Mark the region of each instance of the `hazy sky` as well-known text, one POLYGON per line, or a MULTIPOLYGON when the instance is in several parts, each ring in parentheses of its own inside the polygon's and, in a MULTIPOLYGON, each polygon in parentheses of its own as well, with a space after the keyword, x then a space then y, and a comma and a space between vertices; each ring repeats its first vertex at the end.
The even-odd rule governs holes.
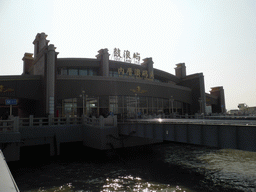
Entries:
POLYGON ((208 93, 211 87, 224 86, 226 103, 227 110, 237 108, 238 103, 245 103, 251 106, 256 106, 256 0, 166 0, 122 1, 72 0, 68 1, 58 0, 0 0, 0 59, 1 63, 0 75, 21 75, 23 68, 23 63, 22 59, 25 52, 33 53, 34 49, 32 43, 37 33, 45 32, 48 36, 48 40, 57 47, 58 57, 71 57, 94 58, 100 48, 108 48, 111 55, 115 47, 121 50, 128 50, 132 53, 137 52, 141 53, 141 58, 152 57, 154 62, 154 68, 160 69, 175 74, 175 68, 177 63, 185 62, 188 75, 203 72, 205 80, 205 89, 208 93))

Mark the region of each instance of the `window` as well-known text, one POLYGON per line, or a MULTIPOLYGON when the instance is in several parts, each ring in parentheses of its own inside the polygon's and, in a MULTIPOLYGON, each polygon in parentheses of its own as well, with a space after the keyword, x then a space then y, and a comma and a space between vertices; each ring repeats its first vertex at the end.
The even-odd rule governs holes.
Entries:
POLYGON ((88 69, 80 69, 79 71, 79 75, 83 76, 87 76, 88 75, 87 70, 88 69))
POLYGON ((69 69, 68 72, 69 75, 78 75, 78 69, 69 69))
POLYGON ((67 75, 67 70, 68 69, 65 68, 61 69, 61 75, 67 75))
POLYGON ((119 113, 118 112, 118 101, 117 96, 109 96, 109 110, 115 114, 119 113))
POLYGON ((91 76, 96 76, 97 73, 96 72, 94 69, 88 69, 88 75, 91 76))
POLYGON ((109 71, 109 76, 112 77, 119 77, 119 75, 117 71, 109 71))

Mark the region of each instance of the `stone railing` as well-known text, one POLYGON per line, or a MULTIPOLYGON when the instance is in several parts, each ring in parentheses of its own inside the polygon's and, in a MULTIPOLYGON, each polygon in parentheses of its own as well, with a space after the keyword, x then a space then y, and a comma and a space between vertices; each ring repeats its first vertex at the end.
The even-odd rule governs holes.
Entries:
POLYGON ((17 132, 19 130, 19 126, 18 117, 15 117, 10 120, 0 120, 0 133, 11 132, 17 132))
POLYGON ((19 126, 38 126, 55 125, 73 124, 82 124, 82 117, 53 117, 51 116, 38 118, 34 118, 33 115, 30 115, 29 118, 19 118, 19 126))
POLYGON ((117 116, 109 116, 106 118, 105 118, 102 116, 98 117, 100 118, 93 117, 91 118, 86 116, 82 119, 84 120, 84 124, 90 125, 93 126, 105 127, 108 126, 115 126, 116 128, 117 124, 117 116))
POLYGON ((25 118, 13 117, 9 119, 11 120, 0 120, 0 133, 11 132, 17 132, 19 131, 19 127, 23 127, 30 126, 30 127, 37 126, 42 127, 40 126, 59 125, 67 125, 71 124, 75 125, 82 124, 86 125, 102 127, 103 128, 107 126, 117 126, 117 116, 110 116, 106 118, 105 119, 102 115, 98 118, 94 117, 90 117, 92 118, 86 116, 82 117, 57 117, 47 116, 49 117, 36 118, 35 119, 33 115, 30 115, 29 118, 25 118))

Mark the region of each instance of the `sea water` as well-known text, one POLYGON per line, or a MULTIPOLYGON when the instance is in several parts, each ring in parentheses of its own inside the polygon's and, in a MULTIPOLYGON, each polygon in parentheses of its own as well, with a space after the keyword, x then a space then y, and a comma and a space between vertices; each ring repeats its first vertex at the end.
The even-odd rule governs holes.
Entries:
POLYGON ((47 158, 41 157, 28 158, 15 163, 10 163, 10 168, 16 182, 20 190, 26 192, 44 191, 46 192, 71 191, 75 192, 98 191, 165 191, 169 192, 226 191, 241 191, 256 192, 256 153, 238 150, 228 149, 219 149, 192 145, 175 143, 162 143, 159 144, 121 149, 115 149, 107 151, 100 151, 79 146, 66 147, 62 147, 61 155, 56 157, 47 158))

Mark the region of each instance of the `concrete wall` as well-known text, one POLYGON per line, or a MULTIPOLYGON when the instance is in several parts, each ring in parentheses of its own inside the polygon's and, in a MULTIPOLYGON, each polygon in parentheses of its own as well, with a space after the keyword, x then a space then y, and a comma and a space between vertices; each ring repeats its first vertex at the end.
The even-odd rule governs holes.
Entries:
POLYGON ((162 140, 184 143, 200 145, 213 147, 237 149, 249 151, 256 151, 256 127, 254 126, 216 125, 190 124, 163 124, 159 123, 153 124, 146 124, 141 123, 136 125, 137 124, 123 124, 119 125, 120 133, 127 135, 132 131, 136 131, 135 135, 138 137, 147 138, 156 138, 162 140))
POLYGON ((59 126, 27 127, 22 127, 18 130, 21 132, 8 133, 4 133, 0 134, 0 146, 5 156, 7 161, 18 161, 20 158, 20 147, 30 146, 43 145, 50 145, 50 155, 56 155, 60 154, 60 143, 66 143, 70 142, 83 141, 83 129, 84 129, 83 125, 63 125, 59 126))
POLYGON ((145 138, 141 138, 138 131, 136 135, 129 135, 130 132, 126 132, 128 136, 123 137, 119 131, 118 127, 107 126, 109 127, 98 127, 79 124, 81 125, 64 125, 56 126, 58 125, 46 126, 36 126, 20 127, 19 132, 10 133, 6 133, 0 134, 0 148, 6 156, 7 161, 18 161, 20 158, 20 149, 21 147, 49 145, 50 147, 50 155, 60 155, 60 144, 63 143, 82 141, 85 146, 97 149, 103 150, 115 148, 128 147, 132 146, 149 144, 157 142, 162 142, 162 132, 159 136, 160 131, 153 134, 147 129, 142 128, 143 136, 147 136, 145 138))
POLYGON ((40 145, 50 145, 50 155, 56 155, 60 154, 60 144, 64 143, 82 141, 85 146, 102 150, 114 148, 126 147, 156 143, 160 143, 164 141, 171 141, 192 144, 223 148, 237 149, 256 152, 256 126, 242 126, 220 125, 188 124, 175 124, 149 123, 121 123, 116 127, 95 127, 87 125, 63 125, 59 126, 55 125, 51 126, 35 127, 20 127, 20 132, 8 133, 0 133, 0 147, 8 161, 15 161, 19 160, 20 154, 20 147, 40 145))
POLYGON ((20 154, 20 148, 21 134, 17 132, 13 132, 15 133, 0 133, 0 148, 3 152, 7 161, 15 161, 19 160, 20 154))

